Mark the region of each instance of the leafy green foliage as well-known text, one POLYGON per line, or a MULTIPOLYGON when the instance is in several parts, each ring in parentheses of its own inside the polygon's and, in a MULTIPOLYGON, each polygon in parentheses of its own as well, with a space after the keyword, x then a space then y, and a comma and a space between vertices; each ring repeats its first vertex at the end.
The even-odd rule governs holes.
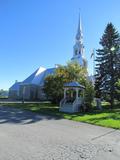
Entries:
POLYGON ((57 68, 56 73, 58 76, 64 79, 64 83, 65 82, 77 81, 81 83, 83 80, 87 78, 87 71, 85 67, 81 67, 77 62, 70 62, 65 66, 60 65, 60 66, 57 68))
POLYGON ((87 106, 88 110, 92 105, 92 102, 94 98, 95 94, 94 88, 92 83, 88 81, 86 81, 85 88, 85 102, 87 106))
POLYGON ((59 75, 58 77, 55 73, 55 75, 50 75, 47 77, 46 78, 44 86, 44 90, 46 94, 48 99, 49 99, 54 103, 59 103, 59 102, 63 96, 63 87, 64 81, 59 75))
POLYGON ((56 69, 56 73, 53 75, 48 76, 45 81, 44 90, 47 96, 50 100, 55 103, 59 103, 59 102, 63 97, 63 87, 64 83, 69 82, 76 81, 85 86, 85 98, 87 106, 91 107, 89 106, 91 106, 92 99, 93 101, 94 89, 92 83, 87 79, 88 75, 86 68, 82 67, 76 62, 70 62, 65 66, 61 66, 61 65, 56 69))

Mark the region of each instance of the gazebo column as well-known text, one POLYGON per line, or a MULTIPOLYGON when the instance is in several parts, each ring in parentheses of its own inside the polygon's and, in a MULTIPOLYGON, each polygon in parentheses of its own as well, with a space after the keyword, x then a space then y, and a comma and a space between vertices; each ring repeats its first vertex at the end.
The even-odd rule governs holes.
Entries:
POLYGON ((80 89, 76 88, 76 97, 78 100, 78 96, 79 90, 80 89))
POLYGON ((85 96, 84 90, 82 90, 83 94, 83 100, 85 96))
POLYGON ((66 98, 66 94, 67 88, 64 88, 64 100, 66 98))

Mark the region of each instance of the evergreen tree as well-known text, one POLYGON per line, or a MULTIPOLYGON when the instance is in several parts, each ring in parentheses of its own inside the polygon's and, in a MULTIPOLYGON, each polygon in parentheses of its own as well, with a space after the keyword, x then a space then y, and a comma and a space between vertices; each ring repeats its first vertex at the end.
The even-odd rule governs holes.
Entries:
POLYGON ((114 104, 115 92, 115 84, 120 76, 120 40, 120 36, 118 32, 115 28, 112 23, 108 23, 108 24, 100 41, 100 46, 101 44, 102 48, 97 50, 96 55, 97 53, 96 60, 96 72, 95 79, 96 79, 95 83, 96 95, 98 96, 102 95, 102 97, 103 97, 111 103, 111 108, 114 104))
POLYGON ((116 91, 115 95, 117 100, 120 101, 120 78, 116 83, 116 91))

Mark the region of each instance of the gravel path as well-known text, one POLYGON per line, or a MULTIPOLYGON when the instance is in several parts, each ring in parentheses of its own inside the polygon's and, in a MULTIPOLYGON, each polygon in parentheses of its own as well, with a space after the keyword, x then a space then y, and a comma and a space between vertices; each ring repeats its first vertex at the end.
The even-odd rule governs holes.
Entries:
POLYGON ((30 112, 8 107, 0 107, 0 160, 120 160, 120 131, 92 125, 61 119, 57 119, 53 117, 41 116, 30 112))

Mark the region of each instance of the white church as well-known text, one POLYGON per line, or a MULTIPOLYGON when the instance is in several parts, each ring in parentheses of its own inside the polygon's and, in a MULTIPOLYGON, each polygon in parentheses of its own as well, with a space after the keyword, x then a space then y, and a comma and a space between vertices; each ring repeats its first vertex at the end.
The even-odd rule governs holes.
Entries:
MULTIPOLYGON (((40 66, 37 70, 24 80, 22 82, 18 82, 16 81, 9 89, 9 98, 11 99, 22 100, 20 99, 29 100, 45 100, 46 98, 45 94, 43 90, 44 86, 44 81, 47 76, 55 73, 56 67, 54 68, 45 68, 40 66)), ((86 66, 86 60, 84 54, 85 54, 83 42, 83 35, 81 21, 80 15, 79 14, 78 26, 76 35, 75 40, 75 45, 73 47, 73 58, 72 56, 71 61, 76 61, 82 66, 86 66)))

